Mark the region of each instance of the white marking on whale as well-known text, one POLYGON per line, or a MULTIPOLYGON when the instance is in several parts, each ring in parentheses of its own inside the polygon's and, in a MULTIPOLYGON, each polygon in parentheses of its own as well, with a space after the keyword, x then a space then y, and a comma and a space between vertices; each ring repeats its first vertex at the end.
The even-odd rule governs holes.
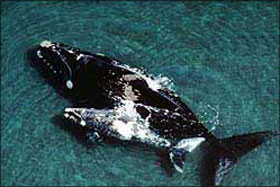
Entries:
POLYGON ((66 85, 68 89, 72 89, 73 87, 73 82, 71 80, 67 80, 66 85))
POLYGON ((43 57, 40 50, 37 51, 37 55, 39 58, 43 58, 43 57))
POLYGON ((42 47, 47 47, 47 48, 52 46, 52 42, 50 41, 45 40, 41 42, 40 45, 42 47))
POLYGON ((83 56, 85 56, 83 54, 79 54, 76 59, 77 60, 78 60, 83 56))

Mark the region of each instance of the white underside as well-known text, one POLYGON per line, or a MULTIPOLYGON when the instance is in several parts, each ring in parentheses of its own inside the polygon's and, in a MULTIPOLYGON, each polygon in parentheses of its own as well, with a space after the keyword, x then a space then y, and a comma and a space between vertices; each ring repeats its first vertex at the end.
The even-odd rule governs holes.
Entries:
MULTIPOLYGON (((190 138, 181 140, 177 145, 172 148, 178 149, 182 149, 187 152, 191 152, 197 147, 204 141, 205 141, 205 138, 201 137, 193 137, 195 138, 190 138)), ((170 155, 170 159, 173 164, 174 167, 178 172, 183 173, 183 168, 179 167, 173 160, 174 156, 174 153, 172 152, 170 152, 169 157, 170 155)))
POLYGON ((181 140, 175 147, 175 148, 179 149, 183 149, 187 151, 187 152, 191 152, 197 147, 204 141, 205 141, 205 138, 201 137, 196 137, 194 138, 190 138, 181 140))

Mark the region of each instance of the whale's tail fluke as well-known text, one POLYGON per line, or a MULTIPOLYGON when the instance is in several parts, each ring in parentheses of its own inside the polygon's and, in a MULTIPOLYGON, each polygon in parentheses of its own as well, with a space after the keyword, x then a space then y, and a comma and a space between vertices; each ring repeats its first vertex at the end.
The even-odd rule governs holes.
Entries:
POLYGON ((202 160, 201 169, 201 181, 203 186, 215 186, 220 185, 223 179, 231 170, 236 163, 239 157, 244 155, 252 150, 269 138, 276 135, 279 135, 279 133, 270 132, 269 130, 265 132, 261 132, 242 135, 235 136, 228 138, 218 140, 218 142, 214 144, 209 146, 206 151, 202 160))

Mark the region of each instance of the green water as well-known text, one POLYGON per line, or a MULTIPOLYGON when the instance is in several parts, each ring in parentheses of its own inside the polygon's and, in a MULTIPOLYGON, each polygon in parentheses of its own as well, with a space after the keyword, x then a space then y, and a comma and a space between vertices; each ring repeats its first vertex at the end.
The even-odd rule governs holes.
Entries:
MULTIPOLYGON (((25 61, 26 50, 46 39, 66 43, 95 53, 100 52, 116 58, 132 66, 143 67, 151 73, 166 75, 174 81, 177 92, 182 98, 202 120, 209 129, 215 127, 214 133, 219 137, 227 137, 239 134, 269 130, 279 130, 279 2, 273 2, 146 2, 109 2, 71 1, 51 2, 37 1, 23 2, 2 2, 1 13, 1 185, 48 186, 66 185, 77 186, 94 185, 167 186, 200 185, 199 168, 201 156, 201 148, 188 155, 183 174, 178 173, 169 178, 164 171, 157 163, 158 159, 153 150, 130 146, 118 145, 102 145, 90 150, 78 142, 76 138, 51 122, 51 118, 70 104, 54 92, 25 61)), ((243 157, 223 183, 227 186, 279 186, 279 138, 274 138, 243 157)))

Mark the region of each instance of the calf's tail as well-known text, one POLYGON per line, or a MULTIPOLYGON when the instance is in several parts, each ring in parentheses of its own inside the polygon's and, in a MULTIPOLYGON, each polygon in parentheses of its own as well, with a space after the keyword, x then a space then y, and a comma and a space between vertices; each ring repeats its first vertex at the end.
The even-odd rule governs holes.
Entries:
POLYGON ((203 186, 215 186, 220 185, 223 179, 231 170, 236 163, 239 158, 252 150, 269 138, 276 135, 279 135, 279 132, 274 132, 266 131, 264 132, 260 132, 241 135, 230 137, 231 138, 220 139, 213 143, 210 143, 210 146, 208 146, 203 157, 201 167, 201 182, 203 186))

